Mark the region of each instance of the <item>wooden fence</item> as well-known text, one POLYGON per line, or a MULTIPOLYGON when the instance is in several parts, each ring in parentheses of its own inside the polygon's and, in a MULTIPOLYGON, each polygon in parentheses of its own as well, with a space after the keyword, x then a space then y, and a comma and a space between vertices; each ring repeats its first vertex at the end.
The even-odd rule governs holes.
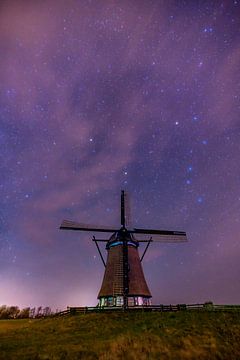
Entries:
MULTIPOLYGON (((155 311, 160 312, 165 312, 188 311, 211 311, 215 312, 220 311, 240 312, 240 305, 217 305, 210 303, 206 303, 202 304, 189 304, 165 305, 159 304, 161 305, 139 306, 133 306, 129 307, 124 311, 133 312, 151 312, 155 311)), ((125 310, 121 307, 69 307, 65 310, 57 313, 56 316, 74 315, 80 313, 84 314, 89 313, 103 313, 103 312, 107 313, 114 312, 122 312, 125 310)))

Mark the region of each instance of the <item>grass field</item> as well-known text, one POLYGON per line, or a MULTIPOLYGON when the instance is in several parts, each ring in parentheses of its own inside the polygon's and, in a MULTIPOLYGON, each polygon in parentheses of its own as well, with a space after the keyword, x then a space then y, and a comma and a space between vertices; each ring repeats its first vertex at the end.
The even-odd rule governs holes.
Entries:
POLYGON ((32 360, 63 359, 99 359, 103 360, 128 359, 134 360, 145 359, 174 359, 178 360, 185 359, 213 360, 217 359, 232 360, 240 360, 240 313, 204 312, 181 312, 172 313, 123 313, 101 314, 83 314, 72 316, 34 320, 0 320, 0 360, 28 359, 32 360))

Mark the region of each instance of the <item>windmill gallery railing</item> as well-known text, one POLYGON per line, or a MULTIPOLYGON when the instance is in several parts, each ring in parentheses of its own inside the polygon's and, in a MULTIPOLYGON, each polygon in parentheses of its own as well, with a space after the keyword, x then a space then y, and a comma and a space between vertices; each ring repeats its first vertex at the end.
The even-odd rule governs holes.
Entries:
MULTIPOLYGON (((161 305, 141 306, 136 306, 128 307, 126 311, 133 312, 155 312, 153 311, 162 312, 166 312, 189 311, 211 311, 215 312, 218 311, 233 312, 235 311, 240 312, 240 305, 216 305, 212 303, 208 302, 203 304, 189 304, 165 305, 159 304, 161 305)), ((120 307, 112 307, 106 306, 108 307, 68 307, 67 309, 56 314, 56 316, 73 315, 79 314, 94 313, 101 313, 106 312, 104 313, 117 312, 122 312, 124 308, 120 307)))

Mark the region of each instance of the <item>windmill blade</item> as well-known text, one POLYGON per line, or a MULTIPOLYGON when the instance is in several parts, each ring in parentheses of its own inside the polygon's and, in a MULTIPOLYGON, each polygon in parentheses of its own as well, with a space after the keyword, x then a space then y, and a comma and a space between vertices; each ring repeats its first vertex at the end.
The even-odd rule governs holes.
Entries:
MULTIPOLYGON (((153 236, 150 241, 151 242, 169 243, 178 243, 187 242, 188 240, 186 236, 182 236, 164 235, 153 235, 153 236)), ((137 241, 141 243, 142 242, 147 242, 150 240, 141 240, 137 239, 137 241)))
POLYGON ((108 232, 113 233, 119 230, 116 229, 110 228, 109 227, 105 227, 93 226, 75 222, 67 220, 63 220, 61 224, 60 229, 69 230, 89 231, 100 232, 108 232))
POLYGON ((125 195, 123 189, 121 192, 121 223, 122 227, 125 227, 125 195))
POLYGON ((134 228, 133 231, 134 233, 145 234, 150 234, 163 235, 167 235, 186 236, 186 232, 180 231, 174 231, 164 230, 148 229, 144 229, 134 228))
POLYGON ((169 243, 177 243, 186 242, 188 241, 186 235, 177 236, 171 235, 156 235, 156 238, 153 234, 152 240, 150 241, 154 242, 169 243))
POLYGON ((131 205, 130 207, 131 200, 129 192, 124 191, 126 192, 124 192, 125 198, 125 222, 127 229, 130 225, 131 227, 132 222, 131 209, 131 205))
POLYGON ((135 227, 133 233, 142 234, 148 234, 153 235, 152 241, 161 242, 171 243, 172 242, 186 242, 187 240, 186 232, 180 231, 157 230, 151 229, 137 229, 135 227))

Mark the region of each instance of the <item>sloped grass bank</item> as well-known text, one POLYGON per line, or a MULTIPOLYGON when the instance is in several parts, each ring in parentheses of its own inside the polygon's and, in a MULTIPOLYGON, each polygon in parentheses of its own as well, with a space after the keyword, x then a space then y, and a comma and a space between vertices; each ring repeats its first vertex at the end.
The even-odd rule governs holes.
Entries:
POLYGON ((104 360, 127 359, 135 360, 144 359, 155 359, 160 360, 171 359, 205 359, 240 360, 240 313, 206 312, 183 312, 172 313, 131 313, 91 314, 34 320, 0 320, 0 360, 7 360, 23 359, 28 360, 67 359, 71 360, 80 359, 97 359, 104 360))

